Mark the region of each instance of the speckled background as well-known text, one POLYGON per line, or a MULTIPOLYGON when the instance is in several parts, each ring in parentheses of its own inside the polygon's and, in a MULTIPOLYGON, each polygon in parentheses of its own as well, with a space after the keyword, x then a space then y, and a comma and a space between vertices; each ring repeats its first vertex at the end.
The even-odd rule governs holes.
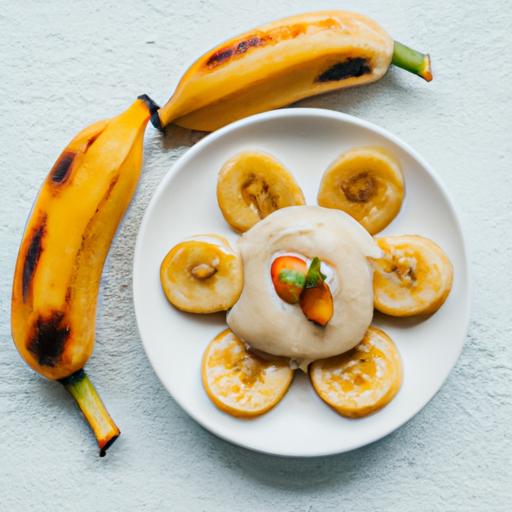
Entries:
POLYGON ((512 203, 511 149, 512 7, 509 1, 324 1, 301 0, 240 2, 232 0, 136 1, 113 2, 108 0, 19 2, 0 0, 0 266, 1 336, 0 355, 0 510, 13 512, 33 510, 159 510, 404 511, 510 511, 512 480, 512 360, 510 279, 512 203), (72 401, 60 385, 43 380, 21 363, 10 339, 9 316, 11 276, 24 223, 41 181, 68 140, 81 128, 98 119, 115 115, 143 91, 164 102, 191 59, 224 38, 269 19, 321 7, 345 7, 371 14, 398 39, 432 54, 436 79, 429 84, 396 69, 375 85, 304 101, 301 105, 329 108, 354 114, 387 128, 417 149, 437 170, 455 198, 469 244, 474 286, 472 321, 464 352, 443 389, 422 412, 397 432, 372 445, 344 455, 318 459, 292 460, 263 456, 233 446, 210 435, 186 416, 160 385, 143 352, 134 320, 131 291, 131 263, 137 229, 151 194, 174 160, 201 136, 175 128, 164 139, 151 128, 147 135, 144 172, 138 193, 113 246, 104 276, 98 318, 96 350, 87 368, 124 433, 104 460, 97 457, 95 443, 72 401))

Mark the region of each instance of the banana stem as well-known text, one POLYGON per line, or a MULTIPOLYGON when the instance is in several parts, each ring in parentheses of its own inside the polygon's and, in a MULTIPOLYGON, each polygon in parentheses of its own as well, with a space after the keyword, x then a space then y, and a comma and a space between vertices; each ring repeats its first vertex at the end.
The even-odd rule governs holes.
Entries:
POLYGON ((396 66, 418 75, 428 82, 432 80, 433 76, 432 75, 430 56, 412 49, 396 41, 395 40, 392 60, 392 64, 396 66))
POLYGON ((81 369, 60 381, 75 400, 90 426, 97 440, 100 451, 100 457, 105 456, 106 450, 110 447, 120 434, 120 430, 114 422, 109 414, 97 392, 83 369, 81 369))

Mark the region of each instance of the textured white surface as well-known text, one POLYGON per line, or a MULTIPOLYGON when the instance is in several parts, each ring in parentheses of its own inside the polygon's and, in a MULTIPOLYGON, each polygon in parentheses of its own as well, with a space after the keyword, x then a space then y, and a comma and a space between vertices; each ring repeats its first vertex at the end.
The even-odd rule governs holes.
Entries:
POLYGON ((512 40, 512 10, 508 1, 382 1, 318 2, 302 0, 237 2, 233 0, 165 2, 161 1, 89 2, 2 2, 0 12, 1 115, 0 142, 0 287, 1 315, 0 336, 0 510, 175 510, 223 510, 230 509, 304 511, 355 510, 441 510, 445 511, 510 510, 512 451, 510 288, 509 274, 512 176, 509 160, 512 148, 510 129, 512 61, 507 57, 512 40), (87 368, 124 433, 104 460, 97 457, 93 440, 71 400, 58 385, 39 378, 21 363, 9 337, 9 301, 12 269, 26 217, 41 181, 64 145, 84 125, 119 112, 142 91, 163 102, 185 68, 198 53, 230 35, 266 20, 319 7, 348 7, 374 16, 399 40, 432 53, 436 79, 429 84, 396 69, 375 85, 305 101, 301 105, 333 108, 366 118, 396 133, 428 159, 451 190, 462 217, 470 248, 474 280, 473 318, 465 350, 442 391, 415 419, 384 440, 346 455, 314 460, 289 460, 258 455, 217 440, 190 420, 160 386, 144 355, 136 329, 131 299, 131 261, 136 232, 147 201, 172 161, 200 137, 184 130, 172 129, 164 141, 152 128, 148 131, 145 169, 138 194, 113 246, 104 277, 98 320, 96 351, 87 368))

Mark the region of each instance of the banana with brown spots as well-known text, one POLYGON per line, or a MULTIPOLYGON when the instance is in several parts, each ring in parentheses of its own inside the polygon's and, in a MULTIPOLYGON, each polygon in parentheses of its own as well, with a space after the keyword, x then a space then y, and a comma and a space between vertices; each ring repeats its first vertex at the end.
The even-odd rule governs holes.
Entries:
POLYGON ((152 110, 152 104, 139 99, 122 114, 110 120, 99 122, 80 132, 63 151, 44 182, 30 214, 17 258, 12 293, 11 323, 13 340, 21 356, 34 370, 49 379, 60 380, 76 400, 95 434, 102 454, 119 435, 119 430, 109 415, 83 369, 93 350, 95 331, 95 318, 98 290, 104 262, 114 234, 135 190, 141 172, 144 132, 152 110))
POLYGON ((380 79, 392 64, 416 74, 428 81, 432 79, 429 57, 394 41, 375 21, 357 13, 333 10, 307 13, 282 19, 248 31, 221 44, 201 56, 185 73, 171 98, 152 118, 153 125, 161 129, 172 123, 191 129, 211 131, 243 117, 284 106, 304 98, 334 90, 370 83, 380 79))

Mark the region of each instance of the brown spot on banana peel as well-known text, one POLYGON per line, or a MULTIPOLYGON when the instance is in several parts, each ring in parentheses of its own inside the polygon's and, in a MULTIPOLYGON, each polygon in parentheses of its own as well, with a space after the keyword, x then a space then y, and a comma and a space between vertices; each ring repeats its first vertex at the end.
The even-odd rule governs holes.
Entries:
MULTIPOLYGON (((52 367, 57 365, 64 350, 66 342, 71 334, 70 326, 63 311, 55 311, 48 315, 39 315, 35 321, 32 331, 28 338, 26 346, 28 351, 32 353, 40 365, 52 367)), ((46 215, 34 231, 25 258, 22 277, 23 295, 24 300, 27 300, 31 282, 43 249, 43 243, 46 226, 46 215)), ((98 205, 96 212, 99 212, 110 196, 119 179, 119 175, 115 175, 98 205)), ((65 302, 68 307, 72 299, 72 284, 66 291, 65 302)), ((88 225, 82 239, 82 245, 87 237, 88 225)), ((95 215, 89 221, 90 226, 94 221, 95 215)), ((83 250, 81 246, 77 255, 83 250)))
POLYGON ((89 150, 92 145, 98 138, 101 134, 103 132, 99 132, 93 136, 88 140, 85 148, 85 152, 89 150))
POLYGON ((250 38, 243 41, 238 44, 236 49, 235 54, 240 54, 244 53, 250 48, 258 46, 261 46, 265 44, 265 40, 260 37, 257 36, 250 38))
POLYGON ((60 311, 56 311, 45 317, 40 315, 34 323, 32 331, 26 346, 28 351, 32 353, 40 365, 45 366, 54 367, 59 361, 65 347, 66 342, 71 334, 71 330, 66 321, 65 313, 60 311))
POLYGON ((239 55, 246 53, 249 49, 259 47, 275 44, 279 42, 296 38, 312 31, 316 31, 327 30, 340 27, 340 22, 331 17, 313 22, 304 22, 275 27, 265 31, 261 31, 247 36, 242 40, 216 50, 205 62, 205 66, 210 70, 226 62, 239 55))
POLYGON ((32 282, 35 270, 39 261, 43 246, 43 240, 46 229, 46 215, 43 215, 38 224, 34 227, 28 247, 24 258, 22 274, 22 292, 23 300, 26 301, 28 297, 30 286, 32 282))
POLYGON ((207 60, 206 65, 210 69, 228 60, 234 53, 233 48, 226 48, 228 49, 223 49, 216 52, 207 60))
POLYGON ((73 168, 73 164, 77 158, 78 154, 82 154, 86 153, 101 134, 102 132, 100 131, 89 138, 83 147, 78 152, 66 150, 61 154, 49 173, 49 182, 53 185, 61 185, 68 180, 73 168))
POLYGON ((208 58, 205 64, 208 69, 212 69, 220 65, 229 60, 232 56, 246 53, 251 48, 265 45, 272 38, 269 36, 262 36, 254 35, 241 41, 240 42, 229 47, 218 50, 208 58))
MULTIPOLYGON (((73 162, 76 156, 76 152, 64 151, 60 156, 57 161, 52 168, 49 175, 51 182, 55 184, 60 184, 66 181, 69 176, 73 162)), ((90 145, 88 141, 88 147, 90 145)))
POLYGON ((339 62, 330 67, 319 75, 315 81, 320 83, 333 81, 337 81, 353 77, 359 77, 372 72, 368 59, 358 57, 354 58, 349 58, 341 62, 339 62))

